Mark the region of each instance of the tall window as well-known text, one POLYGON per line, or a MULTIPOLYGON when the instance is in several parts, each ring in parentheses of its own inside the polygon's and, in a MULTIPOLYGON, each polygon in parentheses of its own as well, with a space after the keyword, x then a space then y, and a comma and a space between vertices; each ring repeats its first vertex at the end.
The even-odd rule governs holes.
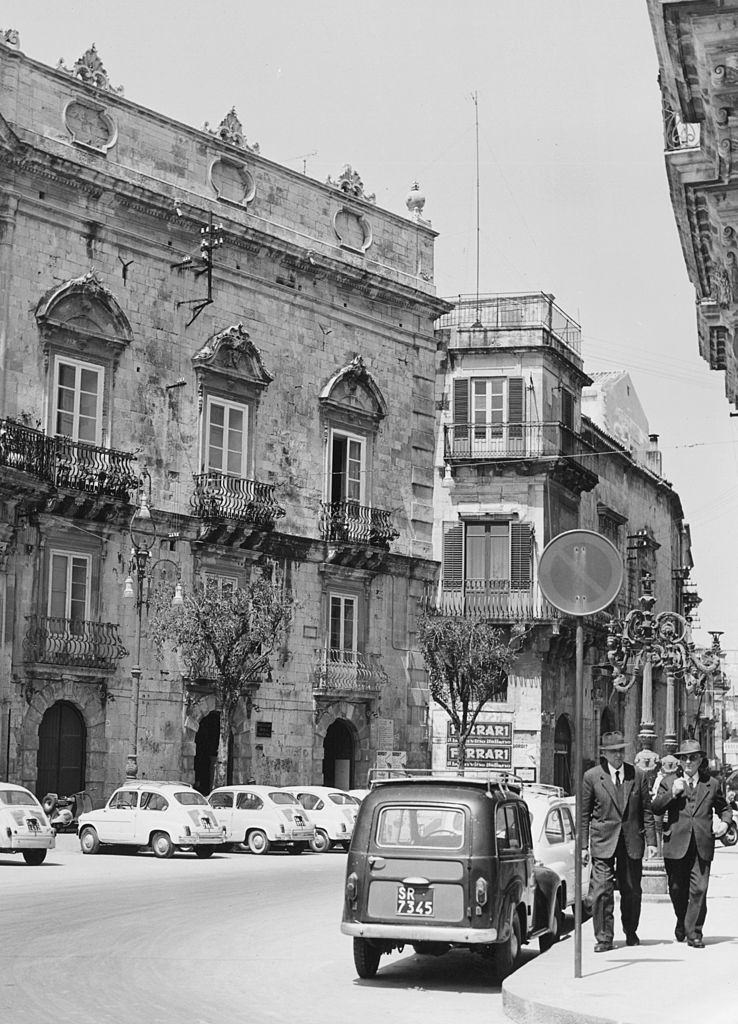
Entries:
POLYGON ((358 644, 357 601, 355 596, 342 594, 330 594, 329 647, 333 657, 342 660, 352 660, 356 656, 358 644))
POLYGON ((353 501, 365 504, 365 489, 364 485, 365 473, 365 445, 364 438, 335 430, 331 434, 329 477, 330 483, 330 502, 353 501))
POLYGON ((207 572, 204 575, 204 588, 206 596, 217 598, 229 599, 233 596, 233 592, 238 588, 238 580, 235 576, 231 576, 207 572))
POLYGON ((80 621, 89 619, 89 599, 90 559, 87 555, 52 551, 50 557, 48 608, 48 616, 80 621))
POLYGON ((69 437, 73 440, 99 445, 102 441, 102 409, 103 367, 65 358, 57 357, 54 364, 53 429, 57 436, 69 437))
POLYGON ((532 530, 530 524, 514 522, 449 522, 444 524, 442 563, 442 585, 444 590, 529 590, 532 580, 532 530))
POLYGON ((512 447, 518 449, 524 437, 525 403, 524 381, 521 377, 456 378, 453 383, 453 420, 455 445, 468 445, 471 440, 471 451, 501 451, 512 443, 512 447))
POLYGON ((209 471, 214 471, 241 478, 246 477, 247 454, 248 406, 232 403, 209 397, 207 404, 207 415, 205 445, 205 468, 209 471))

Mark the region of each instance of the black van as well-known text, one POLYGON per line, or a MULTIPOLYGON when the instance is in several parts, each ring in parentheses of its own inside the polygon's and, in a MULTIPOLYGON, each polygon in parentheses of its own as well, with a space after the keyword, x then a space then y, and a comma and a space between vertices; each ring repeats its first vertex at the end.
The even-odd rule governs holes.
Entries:
POLYGON ((497 977, 504 978, 519 965, 521 945, 538 936, 544 949, 557 938, 556 892, 561 880, 555 872, 534 863, 529 812, 521 794, 521 786, 500 775, 479 778, 426 776, 390 779, 374 786, 361 804, 348 856, 341 932, 353 937, 355 967, 360 978, 373 978, 382 955, 410 943, 418 954, 441 955, 453 947, 464 947, 493 959, 497 977))

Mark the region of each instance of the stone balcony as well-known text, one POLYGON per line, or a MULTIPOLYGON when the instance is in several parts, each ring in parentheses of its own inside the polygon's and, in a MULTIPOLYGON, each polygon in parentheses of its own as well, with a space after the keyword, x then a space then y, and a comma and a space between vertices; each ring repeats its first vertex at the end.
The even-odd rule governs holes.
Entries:
POLYGON ((321 651, 313 676, 313 696, 339 697, 343 696, 357 698, 371 699, 378 696, 389 682, 389 677, 382 667, 377 657, 356 651, 345 651, 337 649, 327 648, 321 651))
POLYGON ((508 580, 466 580, 460 589, 448 590, 427 589, 422 606, 429 613, 452 617, 473 618, 503 624, 510 624, 518 622, 559 622, 561 615, 543 596, 536 584, 524 589, 514 588, 508 580))
POLYGON ((28 626, 23 643, 24 658, 27 663, 42 665, 114 671, 118 661, 129 654, 118 635, 118 624, 44 616, 27 616, 28 626))
POLYGON ((194 516, 202 521, 201 536, 211 541, 231 543, 244 536, 249 536, 255 530, 269 530, 273 528, 275 521, 285 515, 285 509, 274 500, 274 485, 248 479, 232 476, 215 471, 193 475, 194 489, 190 501, 194 516))

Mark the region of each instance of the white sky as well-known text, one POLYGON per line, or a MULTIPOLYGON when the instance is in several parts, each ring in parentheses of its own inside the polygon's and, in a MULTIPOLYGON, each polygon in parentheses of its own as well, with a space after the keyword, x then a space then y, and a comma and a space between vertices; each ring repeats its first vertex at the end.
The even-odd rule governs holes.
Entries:
POLYGON ((234 104, 250 142, 259 142, 264 156, 324 180, 350 162, 382 206, 403 213, 408 186, 417 178, 427 197, 425 214, 441 234, 436 244, 436 285, 443 296, 475 291, 474 90, 479 98, 481 181, 481 291, 553 291, 560 306, 583 324, 585 368, 629 370, 654 433, 659 433, 665 474, 680 494, 692 534, 702 629, 725 629, 724 647, 738 649, 738 608, 732 598, 737 546, 732 524, 738 493, 737 419, 730 419, 721 373, 712 373, 698 356, 693 289, 688 281, 670 202, 665 171, 657 60, 644 0, 370 0, 352 4, 327 0, 197 0, 2 0, 0 28, 18 28, 23 52, 53 66, 62 56, 69 67, 93 41, 114 85, 123 84, 126 97, 190 125, 216 124, 234 104))

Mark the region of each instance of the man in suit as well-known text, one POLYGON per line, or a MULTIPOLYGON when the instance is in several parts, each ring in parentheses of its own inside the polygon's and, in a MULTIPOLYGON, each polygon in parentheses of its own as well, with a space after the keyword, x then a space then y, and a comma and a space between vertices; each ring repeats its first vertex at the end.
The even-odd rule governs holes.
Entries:
POLYGON ((649 858, 656 855, 656 837, 648 781, 645 773, 624 761, 625 742, 621 732, 603 734, 601 746, 602 763, 588 770, 583 776, 581 823, 583 852, 589 851, 592 862, 589 893, 596 941, 595 952, 604 952, 613 949, 614 927, 614 883, 616 878, 620 894, 621 918, 627 946, 640 945, 637 931, 640 915, 642 862, 647 842, 649 858))
POLYGON ((662 780, 653 801, 653 810, 659 814, 666 813, 667 817, 663 837, 663 854, 669 885, 669 891, 676 918, 675 938, 679 942, 685 941, 694 948, 704 948, 703 927, 706 916, 706 901, 711 865, 714 856, 713 811, 722 821, 716 835, 724 835, 732 821, 732 812, 721 792, 719 783, 705 770, 699 771, 706 754, 697 740, 686 740, 676 754, 685 774, 670 781, 662 780))

